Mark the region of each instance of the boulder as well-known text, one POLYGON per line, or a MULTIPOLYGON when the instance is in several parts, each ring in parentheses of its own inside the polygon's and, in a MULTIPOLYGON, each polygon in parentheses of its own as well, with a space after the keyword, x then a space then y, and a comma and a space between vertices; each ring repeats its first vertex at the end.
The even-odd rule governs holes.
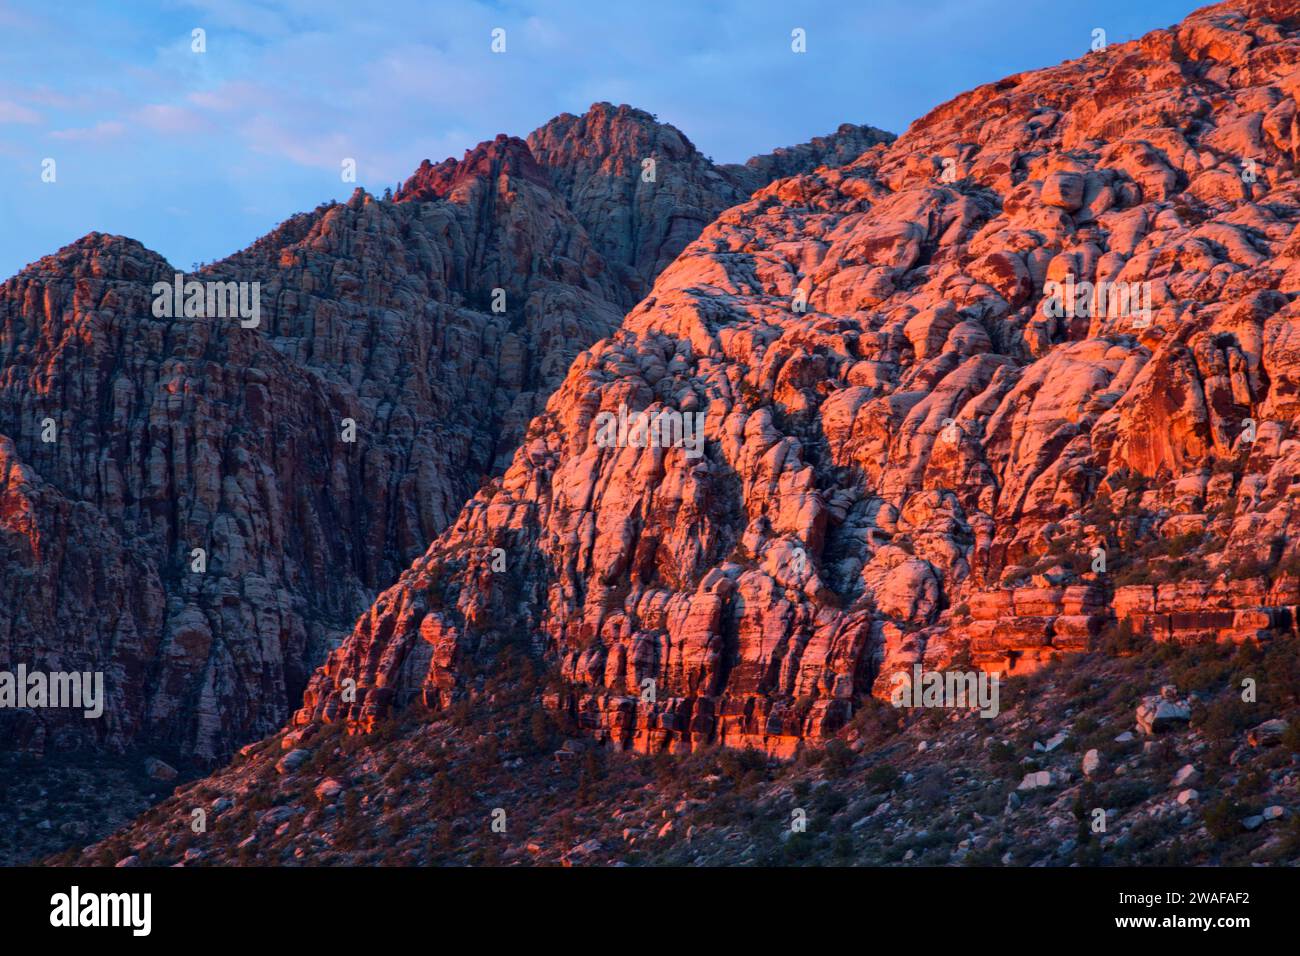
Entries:
POLYGON ((1099 749, 1093 748, 1087 751, 1082 758, 1081 769, 1084 775, 1090 777, 1094 777, 1101 771, 1103 762, 1099 749))
POLYGON ((1027 772, 1016 789, 1026 791, 1049 788, 1056 783, 1054 776, 1050 771, 1042 770, 1027 772))
POLYGON ((1040 198, 1044 204, 1061 208, 1073 212, 1083 206, 1085 182, 1084 176, 1078 173, 1063 171, 1049 173, 1044 179, 1040 198))
POLYGON ((275 764, 276 771, 283 775, 291 774, 301 767, 310 757, 310 751, 301 748, 288 751, 275 764))
POLYGON ((1279 744, 1288 727, 1287 720, 1275 718, 1263 722, 1247 731, 1247 742, 1254 747, 1271 747, 1279 744))
POLYGON ((1177 729, 1185 728, 1191 718, 1191 711, 1188 705, 1169 698, 1162 692, 1161 696, 1146 697, 1136 710, 1136 722, 1139 730, 1145 735, 1154 735, 1177 729))
POLYGON ((345 788, 344 784, 340 781, 334 778, 324 778, 314 789, 314 793, 317 799, 323 802, 331 802, 337 799, 343 792, 345 788))
POLYGON ((145 772, 151 779, 162 782, 174 780, 178 776, 178 772, 175 768, 158 758, 154 757, 147 757, 144 763, 145 772))

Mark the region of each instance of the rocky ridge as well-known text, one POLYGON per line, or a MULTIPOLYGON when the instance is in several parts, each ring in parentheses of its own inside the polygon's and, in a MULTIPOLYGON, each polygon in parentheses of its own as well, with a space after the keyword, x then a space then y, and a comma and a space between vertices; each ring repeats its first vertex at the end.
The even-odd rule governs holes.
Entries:
POLYGON ((545 662, 557 677, 544 699, 589 734, 623 749, 688 751, 718 742, 786 755, 845 726, 897 670, 963 663, 1016 675, 1064 654, 1159 641, 1260 641, 1294 633, 1300 594, 1300 544, 1288 531, 1296 498, 1298 338, 1300 16, 1290 4, 1258 0, 1205 8, 1178 25, 1047 69, 1011 76, 958 97, 846 165, 778 180, 720 216, 662 274, 614 335, 585 350, 529 429, 508 470, 471 499, 452 527, 380 598, 312 680, 295 722, 304 728, 341 721, 360 731, 413 704, 443 710, 480 692, 486 662, 513 646, 545 662), (703 414, 708 445, 700 458, 681 447, 621 447, 598 441, 599 415, 620 410, 703 414))
POLYGON ((444 529, 483 480, 505 468, 525 429, 579 351, 614 330, 644 284, 717 212, 743 197, 680 134, 638 111, 599 104, 587 116, 610 134, 590 152, 552 132, 576 120, 563 116, 537 132, 541 161, 523 140, 503 136, 436 166, 427 163, 387 202, 363 193, 292 218, 242 252, 187 277, 203 282, 260 282, 260 322, 250 329, 231 319, 159 318, 152 313, 154 282, 171 282, 177 269, 133 240, 94 233, 23 270, 0 288, 0 667, 104 672, 108 699, 101 721, 46 709, 4 710, 6 747, 25 753, 62 753, 83 745, 118 751, 143 743, 191 760, 212 761, 283 724, 313 669, 372 601, 444 529), (607 150, 662 150, 656 181, 635 214, 639 239, 586 229, 627 197, 620 181, 635 160, 607 150))

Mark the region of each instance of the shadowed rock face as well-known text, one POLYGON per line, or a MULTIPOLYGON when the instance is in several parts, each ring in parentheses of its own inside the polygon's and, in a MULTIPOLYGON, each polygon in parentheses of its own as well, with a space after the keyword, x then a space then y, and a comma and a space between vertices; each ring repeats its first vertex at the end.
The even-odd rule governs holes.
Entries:
POLYGON ((868 126, 844 124, 832 135, 750 159, 746 165, 717 166, 700 154, 681 132, 632 107, 598 103, 581 117, 563 113, 527 137, 530 151, 549 172, 556 187, 627 290, 629 308, 644 297, 655 279, 723 210, 748 198, 754 191, 775 180, 827 165, 840 166, 855 159, 872 145, 893 139, 892 135, 868 126))
POLYGON ((796 175, 824 166, 840 166, 848 164, 875 145, 892 141, 895 136, 869 126, 846 123, 840 126, 835 133, 824 137, 816 137, 807 143, 775 150, 771 153, 753 157, 743 165, 729 165, 722 168, 725 174, 746 186, 746 193, 750 193, 777 179, 796 175))
POLYGON ((745 199, 774 176, 745 190, 711 163, 675 128, 658 124, 646 113, 626 107, 597 104, 581 117, 562 113, 528 137, 529 150, 551 171, 552 179, 622 283, 629 308, 643 297, 657 276, 724 209, 745 199))
MULTIPOLYGON (((467 664, 508 642, 523 642, 563 678, 548 704, 573 711, 591 732, 624 747, 685 749, 710 740, 789 753, 802 738, 835 730, 865 693, 886 693, 894 670, 969 660, 988 669, 1019 670, 1066 651, 1086 649, 1119 623, 1143 639, 1255 639, 1294 626, 1300 556, 1291 530, 1300 447, 1294 436, 1300 368, 1300 183, 1296 94, 1300 87, 1300 20, 1289 3, 1233 3, 1198 11, 1179 26, 1054 67, 987 84, 931 112, 894 143, 874 146, 849 165, 779 180, 723 214, 665 270, 616 333, 580 355, 500 478, 477 493, 447 532, 378 600, 310 684, 298 722, 349 720, 363 726, 417 699, 437 708, 473 687, 467 664), (603 445, 598 414, 620 409, 704 413, 706 450, 603 445), (1100 309, 1066 291, 1081 283, 1117 283, 1130 304, 1102 293, 1100 309)), ((628 265, 653 259, 655 243, 633 239, 628 265)))
MULTIPOLYGON (((283 724, 312 670, 376 596, 445 529, 483 479, 504 469, 530 422, 580 351, 614 330, 644 284, 719 210, 744 197, 688 145, 660 160, 660 183, 694 182, 694 219, 675 219, 672 201, 638 208, 638 230, 654 239, 656 257, 640 259, 604 233, 594 239, 585 225, 611 213, 569 193, 583 151, 574 143, 538 158, 518 139, 503 136, 435 166, 426 162, 389 203, 364 194, 294 217, 249 247, 192 278, 260 283, 260 325, 244 330, 234 318, 154 318, 152 285, 173 280, 176 269, 132 240, 93 233, 0 285, 0 669, 104 671, 107 697, 103 718, 89 721, 70 711, 0 711, 8 745, 39 753, 90 743, 117 749, 142 741, 210 760, 283 724), (206 552, 206 571, 193 571, 195 548, 206 552)), ((599 121, 610 136, 590 151, 686 140, 638 111, 607 109, 617 115, 599 121)), ((607 170, 585 174, 586 195, 624 196, 615 181, 638 161, 604 154, 607 170)))

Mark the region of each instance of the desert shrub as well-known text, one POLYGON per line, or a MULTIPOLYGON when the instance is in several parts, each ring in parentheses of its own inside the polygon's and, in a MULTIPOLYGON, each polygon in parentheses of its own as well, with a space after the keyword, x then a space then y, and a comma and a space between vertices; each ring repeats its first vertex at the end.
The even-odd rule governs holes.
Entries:
POLYGON ((918 799, 929 805, 936 805, 947 799, 949 786, 946 774, 942 769, 937 767, 931 769, 923 775, 915 790, 918 799))
POLYGON ((797 864, 809 860, 815 850, 815 842, 813 836, 806 832, 801 833, 794 833, 783 845, 782 854, 785 864, 797 864))
POLYGON ((882 763, 871 768, 866 777, 866 782, 873 790, 886 791, 892 791, 897 785, 901 777, 897 769, 891 765, 882 763))
POLYGON ((742 750, 724 749, 718 754, 718 764, 723 775, 738 782, 752 776, 765 776, 768 762, 765 754, 751 747, 742 750))
POLYGON ((1195 551, 1203 544, 1209 544, 1203 533, 1194 531, 1184 533, 1161 540, 1159 548, 1160 552, 1169 557, 1178 558, 1195 551))
POLYGON ((1289 751, 1293 753, 1300 753, 1300 720, 1293 719, 1289 723, 1281 738, 1281 745, 1289 751))
POLYGON ((1136 635, 1129 620, 1125 619, 1112 625, 1107 626, 1098 637, 1098 646, 1105 653, 1111 656, 1121 656, 1134 653, 1142 649, 1147 642, 1145 638, 1136 635))
POLYGON ((813 805, 818 814, 826 817, 830 817, 844 809, 848 803, 848 799, 844 794, 830 786, 826 786, 819 789, 814 798, 813 805))
POLYGON ((1212 741, 1227 741, 1258 720, 1258 712, 1257 708, 1242 701, 1238 695, 1230 693, 1220 696, 1204 708, 1194 711, 1192 717, 1192 726, 1200 730, 1212 741))
POLYGON ((847 834, 840 834, 835 839, 832 845, 832 852, 836 860, 842 863, 846 863, 852 860, 854 853, 854 846, 852 837, 847 834))
POLYGON ((1170 676, 1180 689, 1186 691, 1206 691, 1224 686, 1233 670, 1233 662, 1218 644, 1182 648, 1182 653, 1170 664, 1170 676))
MULTIPOLYGON (((1098 722, 1094 716, 1090 714, 1083 714, 1074 720, 1072 728, 1073 732, 1073 736, 1077 739, 1087 739, 1098 730, 1099 726, 1098 722)), ((1077 699, 1077 694, 1070 694, 1071 699, 1077 699)), ((1067 686, 1067 694, 1070 690, 1067 686)))
POLYGON ((1242 775, 1237 781, 1230 791, 1232 797, 1245 809, 1252 804, 1254 798, 1261 796, 1268 790, 1269 782, 1267 774, 1257 769, 1254 769, 1242 775))
POLYGON ((1300 814, 1293 814, 1287 823, 1279 839, 1277 859, 1282 860, 1294 860, 1300 856, 1300 814))
POLYGON ((834 738, 828 742, 824 750, 823 764, 829 775, 837 777, 844 775, 852 765, 854 760, 854 755, 852 751, 844 741, 838 738, 834 738))
POLYGON ((534 753, 546 753, 555 749, 556 731, 552 720, 546 711, 541 708, 534 708, 529 719, 529 731, 528 742, 534 753))
POLYGON ((1141 803, 1154 794, 1158 788, 1153 782, 1132 779, 1114 781, 1101 788, 1102 801, 1098 804, 1121 811, 1141 803))
POLYGON ((991 761, 995 763, 1009 763, 1013 764, 1017 762, 1016 750, 1011 744, 1001 741, 995 741, 989 746, 988 751, 991 761))
POLYGON ((391 788, 395 788, 404 785, 410 776, 410 767, 404 760, 398 759, 392 766, 384 778, 385 785, 391 788))
POLYGON ((1224 798, 1207 805, 1203 811, 1202 818, 1207 830, 1213 839, 1220 841, 1227 840, 1240 832, 1240 811, 1236 804, 1228 798, 1224 798))
POLYGON ((897 707, 875 697, 865 697, 858 706, 858 713, 853 714, 853 720, 850 724, 868 749, 879 749, 902 728, 902 715, 897 707))

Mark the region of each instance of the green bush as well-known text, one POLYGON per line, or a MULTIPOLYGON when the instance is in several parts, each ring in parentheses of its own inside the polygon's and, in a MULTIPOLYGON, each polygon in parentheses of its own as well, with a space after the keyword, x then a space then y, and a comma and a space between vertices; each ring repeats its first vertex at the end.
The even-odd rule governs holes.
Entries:
POLYGON ((1240 832, 1239 810, 1231 800, 1225 798, 1207 805, 1203 813, 1203 820, 1207 830, 1214 839, 1220 841, 1228 839, 1240 832))
POLYGON ((866 777, 866 782, 873 790, 884 791, 893 791, 901 778, 897 769, 890 765, 881 763, 871 768, 866 777))
POLYGON ((827 742, 823 763, 829 775, 837 777, 843 776, 853 764, 854 758, 853 752, 843 740, 835 738, 827 742))

